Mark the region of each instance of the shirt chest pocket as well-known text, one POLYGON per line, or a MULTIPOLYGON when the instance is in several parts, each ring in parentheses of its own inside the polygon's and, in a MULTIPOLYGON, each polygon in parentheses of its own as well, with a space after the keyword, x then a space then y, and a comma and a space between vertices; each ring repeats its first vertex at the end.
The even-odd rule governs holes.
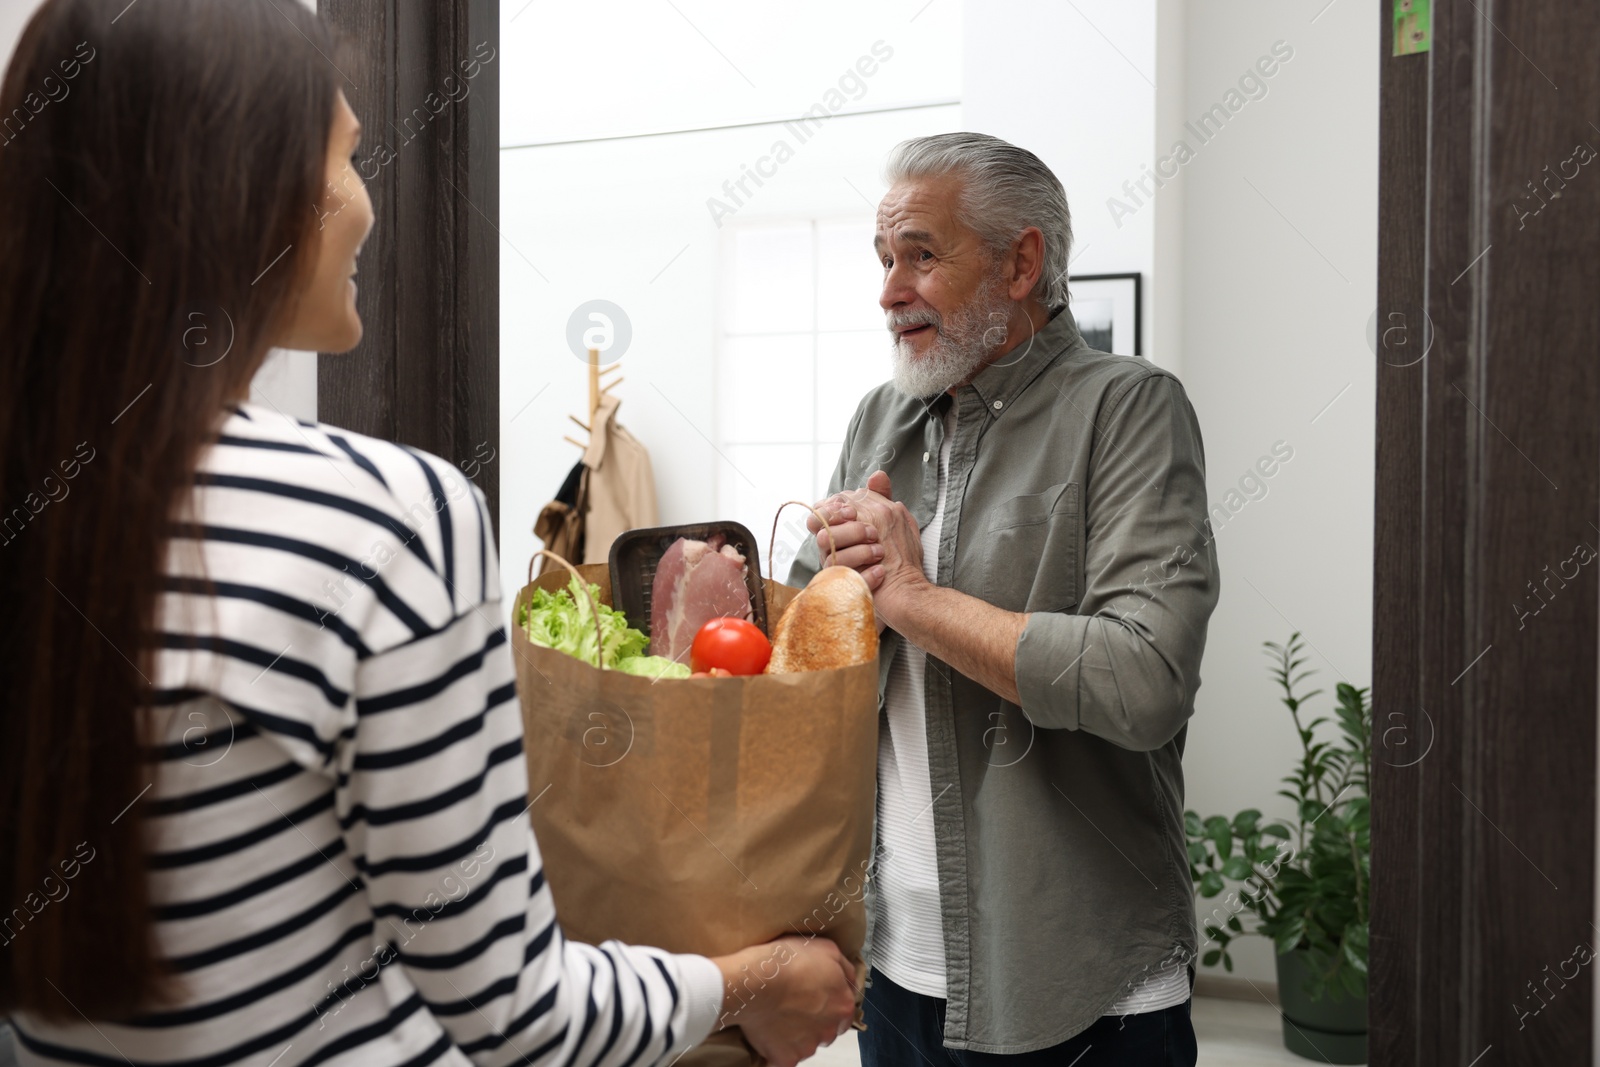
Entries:
POLYGON ((1082 526, 1078 482, 1056 484, 1043 492, 1011 498, 991 510, 983 526, 984 600, 1008 611, 1061 611, 1076 605, 1079 599, 1078 560, 1082 526))

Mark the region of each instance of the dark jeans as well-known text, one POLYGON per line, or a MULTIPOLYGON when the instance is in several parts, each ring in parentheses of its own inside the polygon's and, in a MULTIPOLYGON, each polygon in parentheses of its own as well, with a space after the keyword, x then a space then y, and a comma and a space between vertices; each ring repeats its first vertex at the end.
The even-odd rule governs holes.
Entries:
POLYGON ((1056 1046, 1024 1054, 1002 1055, 943 1048, 942 1039, 946 1002, 904 989, 874 969, 865 998, 866 1031, 858 1037, 863 1067, 1028 1067, 1047 1064, 1053 1067, 1194 1067, 1198 1054, 1190 1017, 1190 1002, 1154 1012, 1102 1017, 1083 1032, 1056 1046))

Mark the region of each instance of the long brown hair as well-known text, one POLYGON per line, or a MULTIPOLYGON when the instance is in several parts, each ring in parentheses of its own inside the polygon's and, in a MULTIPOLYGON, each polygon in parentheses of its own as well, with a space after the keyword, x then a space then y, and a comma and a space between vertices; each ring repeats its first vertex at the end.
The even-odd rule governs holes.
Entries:
POLYGON ((243 398, 315 255, 315 209, 322 198, 327 146, 339 87, 329 32, 298 0, 50 0, 30 20, 0 88, 0 574, 0 988, 0 1010, 22 1009, 50 1019, 116 1018, 160 1001, 168 985, 153 938, 138 798, 154 773, 141 757, 153 692, 152 629, 168 544, 167 525, 229 403, 243 398))

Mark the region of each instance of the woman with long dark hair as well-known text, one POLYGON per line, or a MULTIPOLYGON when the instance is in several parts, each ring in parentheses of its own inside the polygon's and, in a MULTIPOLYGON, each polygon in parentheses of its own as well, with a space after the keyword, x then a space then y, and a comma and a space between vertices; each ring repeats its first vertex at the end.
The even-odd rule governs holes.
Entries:
POLYGON ((329 61, 335 46, 320 20, 288 0, 48 0, 27 27, 0 89, 0 713, 0 1010, 12 1013, 23 1062, 92 1064, 529 1063, 640 1064, 663 1061, 730 1019, 775 1063, 791 1064, 837 1033, 852 1013, 851 970, 832 943, 789 938, 715 960, 632 946, 574 944, 562 936, 530 828, 521 728, 484 498, 445 460, 249 404, 249 383, 271 346, 344 352, 360 340, 353 276, 373 210, 351 160, 360 134, 329 61))

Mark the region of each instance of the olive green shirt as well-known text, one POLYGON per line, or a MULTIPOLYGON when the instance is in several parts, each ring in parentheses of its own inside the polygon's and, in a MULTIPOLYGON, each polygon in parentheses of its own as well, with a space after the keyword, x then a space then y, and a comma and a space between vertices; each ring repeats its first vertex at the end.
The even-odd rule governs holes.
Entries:
MULTIPOLYGON (((1086 345, 1070 312, 1062 309, 1036 336, 981 371, 970 385, 920 401, 884 384, 866 395, 853 418, 829 491, 859 487, 880 467, 921 526, 934 516, 944 410, 957 409, 937 570, 938 582, 1007 610, 1031 614, 1014 653, 1020 708, 928 656, 925 680, 927 740, 946 962, 946 1047, 1009 1055, 1053 1046, 1086 1029, 1120 998, 1164 965, 1193 966, 1197 938, 1183 824, 1182 753, 1219 576, 1207 511, 1202 440, 1197 420, 1178 378, 1142 359, 1096 352, 1086 345)), ((815 541, 807 541, 791 571, 790 584, 803 585, 819 567, 815 541)), ((880 656, 880 700, 899 636, 886 630, 880 656)))

